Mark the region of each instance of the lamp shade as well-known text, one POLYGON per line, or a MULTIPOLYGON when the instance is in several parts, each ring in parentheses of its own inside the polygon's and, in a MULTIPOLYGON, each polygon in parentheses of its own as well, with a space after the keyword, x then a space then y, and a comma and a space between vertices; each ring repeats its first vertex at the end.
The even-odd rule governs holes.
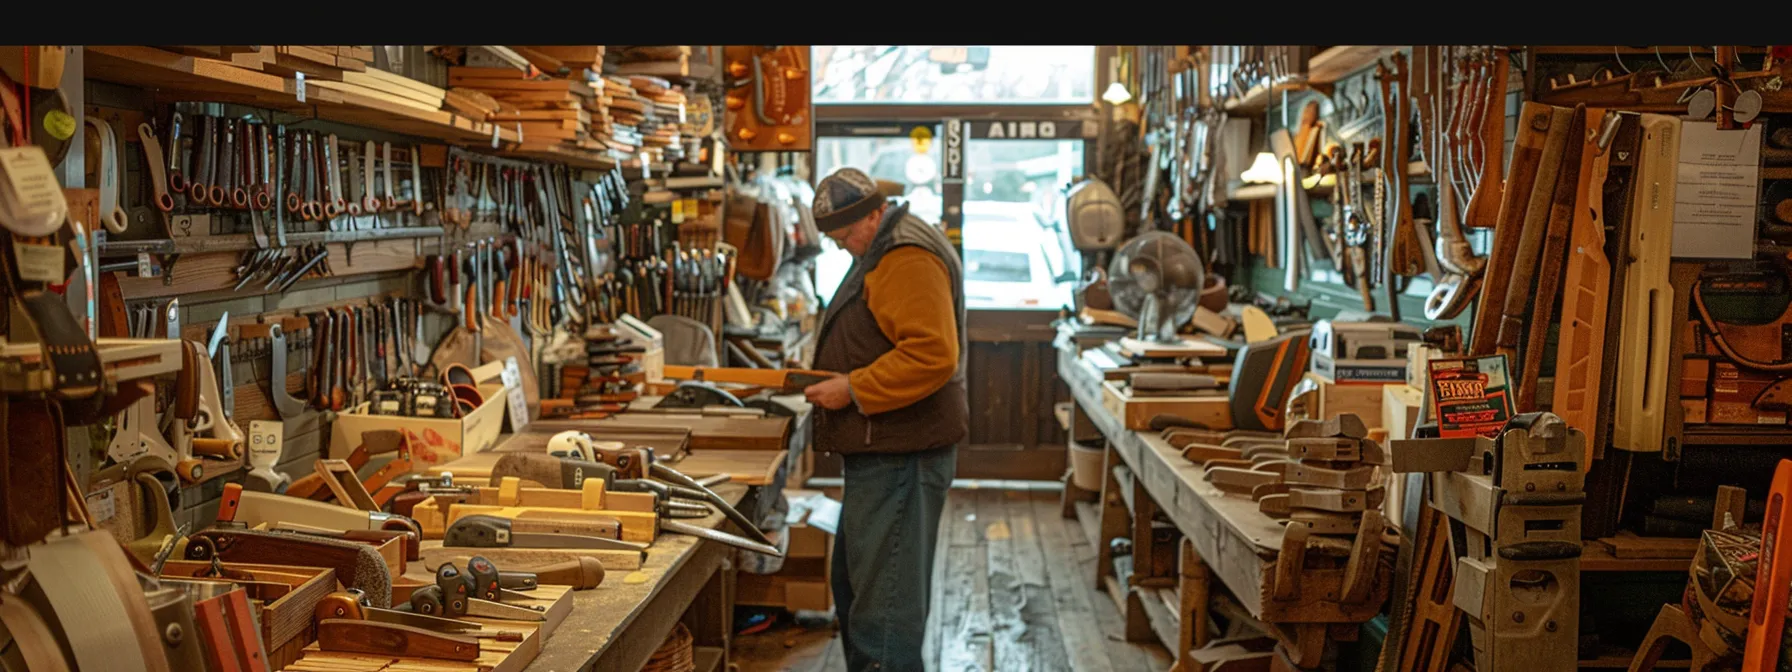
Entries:
POLYGON ((1251 166, 1239 176, 1245 183, 1260 183, 1279 184, 1282 180, 1282 175, 1274 156, 1267 152, 1260 152, 1256 156, 1251 166))
POLYGON ((1102 96, 1103 100, 1113 105, 1119 105, 1131 100, 1131 96, 1124 85, 1118 81, 1113 81, 1102 96))

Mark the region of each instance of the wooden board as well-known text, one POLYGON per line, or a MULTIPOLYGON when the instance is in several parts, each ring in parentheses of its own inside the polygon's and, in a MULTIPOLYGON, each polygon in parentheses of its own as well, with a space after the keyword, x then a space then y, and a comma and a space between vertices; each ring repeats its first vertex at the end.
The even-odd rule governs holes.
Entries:
POLYGON ((344 82, 336 82, 324 80, 308 81, 309 86, 364 96, 395 105, 402 105, 416 108, 421 111, 430 112, 441 110, 441 104, 439 100, 432 103, 425 100, 420 100, 414 97, 394 94, 384 90, 361 86, 344 82))
POLYGON ((378 672, 384 670, 426 670, 430 672, 522 672, 539 653, 546 636, 539 626, 516 624, 500 628, 526 633, 522 642, 501 642, 494 639, 480 639, 481 653, 477 661, 465 662, 426 658, 403 658, 322 651, 314 641, 303 650, 298 660, 282 668, 286 672, 378 672))
POLYGON ((377 69, 371 68, 363 72, 349 72, 344 75, 343 82, 379 89, 385 89, 395 94, 409 97, 413 93, 427 100, 432 98, 439 103, 446 94, 446 90, 405 76, 377 69))

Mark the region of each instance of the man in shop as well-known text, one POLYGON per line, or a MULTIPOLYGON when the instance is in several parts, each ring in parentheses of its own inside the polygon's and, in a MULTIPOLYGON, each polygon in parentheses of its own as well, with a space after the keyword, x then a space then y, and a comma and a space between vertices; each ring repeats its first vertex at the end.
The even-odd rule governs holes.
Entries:
POLYGON ((819 450, 843 455, 844 493, 835 545, 832 587, 849 670, 920 671, 939 518, 956 469, 956 446, 968 436, 968 407, 964 371, 967 348, 961 262, 941 230, 908 213, 908 205, 885 197, 875 180, 856 168, 841 168, 818 183, 812 212, 818 229, 856 258, 818 327, 814 368, 843 374, 807 388, 805 397, 817 407, 814 442, 819 450))

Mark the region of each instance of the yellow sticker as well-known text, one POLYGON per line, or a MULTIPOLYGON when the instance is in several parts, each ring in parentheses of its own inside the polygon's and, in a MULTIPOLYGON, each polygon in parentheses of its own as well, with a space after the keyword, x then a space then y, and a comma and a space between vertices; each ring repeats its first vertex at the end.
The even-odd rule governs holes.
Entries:
POLYGON ((624 583, 632 585, 646 582, 650 578, 647 573, 639 571, 634 571, 624 577, 624 583))
POLYGON ((928 126, 917 126, 909 134, 914 145, 916 154, 926 154, 929 148, 933 136, 928 126))
POLYGON ((61 110, 51 110, 45 116, 43 122, 43 129, 54 138, 60 141, 67 141, 73 136, 78 126, 77 120, 69 114, 61 110))

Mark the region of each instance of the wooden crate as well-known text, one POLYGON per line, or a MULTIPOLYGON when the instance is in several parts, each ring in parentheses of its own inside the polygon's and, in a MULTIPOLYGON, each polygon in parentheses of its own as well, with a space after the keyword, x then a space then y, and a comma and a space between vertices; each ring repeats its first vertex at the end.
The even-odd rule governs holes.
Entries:
POLYGON ((1127 429, 1150 431, 1150 419, 1159 414, 1172 414, 1206 425, 1209 429, 1220 430, 1232 429, 1233 423, 1229 399, 1223 392, 1212 396, 1146 397, 1136 397, 1122 390, 1118 381, 1105 381, 1102 385, 1104 408, 1123 423, 1127 429))
MULTIPOLYGON (((255 599, 257 592, 250 591, 251 604, 258 605, 257 620, 260 624, 262 641, 271 665, 279 663, 278 652, 289 650, 315 639, 314 613, 317 605, 324 597, 339 589, 334 570, 326 568, 224 562, 219 565, 224 569, 252 573, 258 582, 286 585, 291 590, 270 601, 255 599)), ((161 576, 172 579, 194 580, 211 569, 211 563, 170 559, 163 565, 161 576)))

